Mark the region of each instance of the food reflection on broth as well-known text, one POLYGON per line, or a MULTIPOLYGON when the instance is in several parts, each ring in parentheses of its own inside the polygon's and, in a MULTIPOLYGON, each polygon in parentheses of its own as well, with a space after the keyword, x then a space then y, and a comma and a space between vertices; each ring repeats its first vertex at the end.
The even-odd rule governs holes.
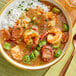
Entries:
POLYGON ((0 32, 0 37, 2 40, 2 45, 5 51, 11 58, 17 62, 22 64, 25 65, 34 66, 38 66, 46 64, 53 61, 59 57, 60 57, 65 46, 68 40, 69 36, 69 27, 67 21, 67 19, 66 19, 64 14, 63 13, 58 7, 47 1, 41 1, 41 3, 45 4, 49 9, 49 11, 47 12, 43 11, 45 10, 37 6, 35 9, 31 8, 27 9, 24 10, 27 12, 22 12, 21 16, 18 18, 13 27, 9 27, 8 31, 7 29, 1 29, 0 32))

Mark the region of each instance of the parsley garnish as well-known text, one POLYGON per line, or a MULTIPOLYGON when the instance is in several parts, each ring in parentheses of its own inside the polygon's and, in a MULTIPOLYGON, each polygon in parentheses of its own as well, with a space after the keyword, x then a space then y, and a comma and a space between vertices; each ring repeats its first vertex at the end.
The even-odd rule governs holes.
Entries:
POLYGON ((16 28, 19 30, 20 30, 20 28, 16 28))
POLYGON ((37 0, 40 2, 42 0, 37 0))
POLYGON ((11 14, 11 11, 9 11, 8 14, 11 14))
POLYGON ((33 5, 33 2, 28 4, 29 6, 33 5))
POLYGON ((26 9, 25 7, 24 11, 28 11, 27 7, 26 9))
POLYGON ((39 23, 35 22, 34 25, 37 25, 39 23))
POLYGON ((48 21, 46 18, 45 21, 48 21))
POLYGON ((25 29, 25 26, 23 26, 23 29, 25 29))
POLYGON ((22 1, 22 3, 25 3, 25 1, 22 1))

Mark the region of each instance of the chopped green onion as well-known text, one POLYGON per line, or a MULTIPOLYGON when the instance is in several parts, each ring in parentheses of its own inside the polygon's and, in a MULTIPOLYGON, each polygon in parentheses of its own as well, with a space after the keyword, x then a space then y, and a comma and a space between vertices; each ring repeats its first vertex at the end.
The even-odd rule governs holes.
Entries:
POLYGON ((34 55, 33 51, 30 55, 30 59, 33 60, 36 58, 34 55))
POLYGON ((8 14, 11 14, 11 11, 9 11, 8 14))
POLYGON ((25 29, 25 26, 23 26, 23 29, 25 29))
POLYGON ((47 44, 48 43, 44 40, 42 41, 40 41, 36 49, 39 50, 40 50, 42 46, 47 44))
POLYGON ((22 6, 20 3, 19 6, 22 6))
POLYGON ((35 22, 34 25, 37 25, 39 23, 35 22))
POLYGON ((23 11, 22 7, 21 10, 22 11, 23 11))
POLYGON ((30 23, 35 23, 32 21, 32 19, 30 23))
POLYGON ((42 0, 37 0, 40 2, 42 0))
POLYGON ((27 44, 26 49, 29 50, 30 48, 29 44, 28 46, 27 44))
POLYGON ((57 14, 60 14, 61 13, 60 9, 59 9, 55 7, 53 7, 52 9, 52 13, 53 12, 57 14))
POLYGON ((69 29, 69 26, 68 25, 64 23, 63 26, 64 24, 64 30, 66 33, 69 29))
POLYGON ((24 56, 22 60, 23 60, 24 63, 30 64, 31 62, 30 58, 27 54, 26 56, 24 56))
POLYGON ((13 11, 13 9, 10 10, 13 11))
POLYGON ((28 11, 27 7, 26 9, 25 7, 24 11, 28 11))
POLYGON ((38 45, 36 49, 39 50, 41 49, 38 45))
POLYGON ((55 52, 54 57, 59 57, 62 53, 62 51, 58 48, 55 52))
POLYGON ((60 42, 56 45, 51 46, 54 48, 55 48, 55 49, 60 47, 61 43, 60 42))
POLYGON ((11 45, 9 43, 5 42, 4 47, 4 49, 9 50, 11 49, 11 45))
POLYGON ((25 1, 22 1, 22 3, 25 3, 25 1))
POLYGON ((33 2, 28 4, 29 6, 33 5, 33 2))
POLYGON ((23 6, 23 5, 19 4, 18 8, 24 7, 23 6))
POLYGON ((35 56, 36 57, 40 55, 39 51, 36 50, 33 52, 35 56))
POLYGON ((39 64, 42 65, 41 61, 39 64))
POLYGON ((45 41, 40 41, 38 45, 41 47, 44 45, 46 45, 47 42, 44 40, 45 41))
POLYGON ((19 30, 20 30, 20 28, 16 28, 19 30))
POLYGON ((46 18, 45 21, 48 21, 46 18))
POLYGON ((36 17, 33 17, 32 20, 36 20, 36 17))

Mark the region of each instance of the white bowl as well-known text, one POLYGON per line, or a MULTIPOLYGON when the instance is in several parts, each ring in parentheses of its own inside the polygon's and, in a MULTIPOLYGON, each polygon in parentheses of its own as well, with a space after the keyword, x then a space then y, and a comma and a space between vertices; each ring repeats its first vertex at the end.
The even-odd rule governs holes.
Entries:
MULTIPOLYGON (((55 60, 51 62, 44 65, 38 66, 31 66, 23 65, 15 61, 9 57, 3 49, 1 43, 0 46, 1 52, 5 59, 6 59, 12 64, 20 68, 25 69, 36 70, 46 68, 58 62, 59 62, 59 61, 64 55, 65 54, 66 54, 67 49, 68 49, 70 44, 72 40, 72 26, 71 21, 68 15, 67 14, 67 13, 64 7, 56 0, 47 0, 54 4, 62 10, 66 17, 69 25, 69 39, 63 51, 61 56, 55 60)), ((10 1, 5 7, 4 7, 0 13, 0 16, 3 16, 7 10, 8 9, 13 5, 15 1, 16 1, 18 0, 13 1, 15 0, 10 1)))

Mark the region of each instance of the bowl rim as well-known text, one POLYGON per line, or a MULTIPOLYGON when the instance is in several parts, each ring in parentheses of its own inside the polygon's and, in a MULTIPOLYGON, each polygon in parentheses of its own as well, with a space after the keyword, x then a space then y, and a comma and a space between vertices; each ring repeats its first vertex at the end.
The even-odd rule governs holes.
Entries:
MULTIPOLYGON (((65 17, 67 18, 67 21, 70 27, 70 31, 69 31, 69 40, 68 40, 68 45, 66 43, 67 46, 65 50, 64 53, 62 53, 62 55, 58 58, 56 60, 54 60, 54 62, 51 62, 41 66, 36 66, 35 68, 32 66, 23 65, 15 61, 8 56, 3 49, 1 43, 0 43, 0 50, 3 56, 6 60, 15 66, 22 69, 28 69, 28 70, 40 70, 40 69, 43 69, 53 65, 55 64, 58 62, 62 59, 62 58, 66 53, 70 45, 70 44, 72 42, 72 23, 71 23, 71 20, 70 17, 68 15, 65 9, 57 0, 53 0, 51 1, 51 0, 47 0, 50 1, 51 3, 56 2, 54 3, 55 5, 57 4, 59 8, 65 13, 66 13, 65 17), (55 3, 57 3, 55 4, 55 3), (50 64, 48 65, 48 64, 50 64), (29 67, 29 68, 28 68, 29 67)), ((3 8, 3 9, 1 10, 0 15, 1 15, 7 6, 12 3, 12 2, 16 0, 12 0, 7 3, 3 8)))

